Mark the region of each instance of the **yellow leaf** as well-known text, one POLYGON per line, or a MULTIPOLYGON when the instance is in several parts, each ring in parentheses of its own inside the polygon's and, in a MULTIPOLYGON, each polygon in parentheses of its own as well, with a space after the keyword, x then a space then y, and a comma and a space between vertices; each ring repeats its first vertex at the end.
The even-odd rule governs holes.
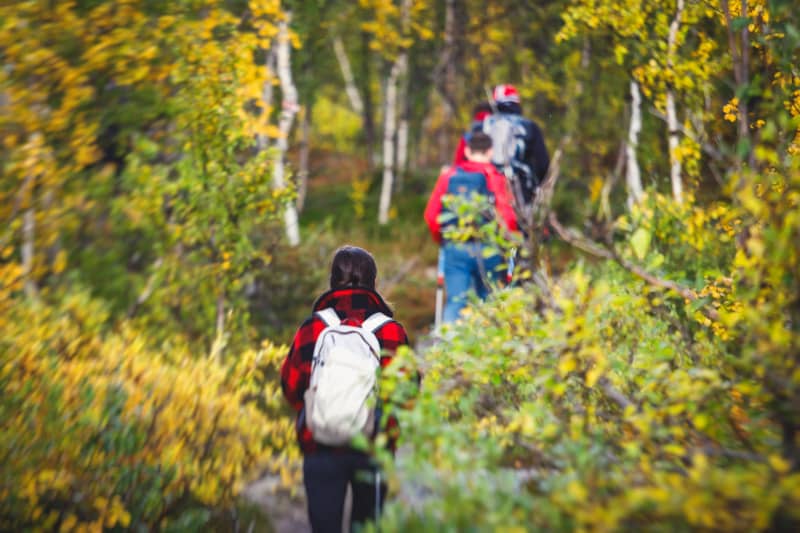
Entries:
POLYGON ((592 202, 597 201, 602 191, 603 185, 604 183, 602 178, 598 177, 594 177, 589 187, 590 191, 590 197, 592 202))
POLYGON ((594 386, 598 380, 602 375, 603 372, 601 368, 595 366, 587 372, 585 380, 586 386, 590 388, 594 386))
POLYGON ((693 423, 697 429, 701 431, 705 429, 708 425, 710 420, 708 415, 704 413, 700 413, 693 418, 693 423))
POLYGON ((789 462, 785 460, 782 456, 778 455, 770 455, 768 459, 770 465, 777 473, 784 474, 789 471, 790 466, 791 466, 789 462))
POLYGON ((74 529, 78 521, 77 517, 73 514, 69 514, 64 520, 61 525, 60 531, 64 533, 71 531, 74 529))
POLYGON ((97 497, 94 502, 94 507, 99 511, 105 510, 108 504, 108 500, 106 498, 102 497, 97 497))
POLYGON ((588 495, 586 488, 577 480, 572 480, 568 485, 566 490, 569 495, 575 500, 579 502, 585 501, 588 495))
POLYGON ((563 376, 574 370, 577 366, 575 358, 570 356, 568 356, 561 359, 558 366, 559 373, 563 376))
POLYGON ((663 447, 663 450, 667 453, 678 456, 681 456, 685 454, 685 448, 677 444, 668 444, 663 447))
POLYGON ((56 274, 63 272, 66 267, 67 262, 67 258, 65 250, 61 249, 57 254, 54 260, 53 265, 53 272, 56 274))

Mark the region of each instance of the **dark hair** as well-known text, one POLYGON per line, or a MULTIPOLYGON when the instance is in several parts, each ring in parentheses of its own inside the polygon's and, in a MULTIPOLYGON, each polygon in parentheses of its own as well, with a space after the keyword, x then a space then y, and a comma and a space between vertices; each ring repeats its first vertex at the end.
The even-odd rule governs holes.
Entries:
POLYGON ((467 143, 471 152, 476 153, 485 153, 492 148, 492 140, 490 136, 482 132, 472 133, 467 143))
POLYGON ((522 114, 522 109, 520 104, 516 102, 497 102, 497 110, 502 113, 515 114, 522 114))
POLYGON ((492 104, 487 101, 483 101, 473 106, 473 116, 483 113, 483 114, 487 113, 491 114, 493 111, 492 104))
POLYGON ((365 250, 355 246, 346 245, 339 248, 335 253, 332 263, 330 277, 330 289, 337 289, 349 287, 364 287, 374 290, 377 271, 377 267, 373 256, 365 250))

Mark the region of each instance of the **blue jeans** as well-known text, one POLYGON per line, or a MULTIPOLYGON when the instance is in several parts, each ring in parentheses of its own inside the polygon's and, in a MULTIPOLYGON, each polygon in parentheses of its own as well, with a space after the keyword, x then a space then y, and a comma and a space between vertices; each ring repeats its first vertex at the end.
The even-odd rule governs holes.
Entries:
POLYGON ((493 281, 499 279, 498 267, 502 264, 502 258, 498 253, 489 257, 484 257, 484 245, 476 242, 468 243, 447 243, 443 245, 444 269, 444 276, 446 295, 443 317, 445 323, 452 322, 458 319, 462 309, 466 306, 469 291, 474 291, 481 300, 485 299, 489 292, 486 280, 493 281))

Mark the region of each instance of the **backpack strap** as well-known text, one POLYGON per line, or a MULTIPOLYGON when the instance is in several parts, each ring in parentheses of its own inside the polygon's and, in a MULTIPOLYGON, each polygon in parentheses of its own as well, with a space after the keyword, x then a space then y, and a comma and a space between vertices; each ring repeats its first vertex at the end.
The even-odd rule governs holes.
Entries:
POLYGON ((336 312, 333 308, 327 308, 314 313, 325 322, 327 326, 338 326, 341 322, 341 320, 336 312))
POLYGON ((384 325, 392 319, 383 313, 380 312, 376 312, 363 321, 361 325, 362 328, 374 333, 384 325))

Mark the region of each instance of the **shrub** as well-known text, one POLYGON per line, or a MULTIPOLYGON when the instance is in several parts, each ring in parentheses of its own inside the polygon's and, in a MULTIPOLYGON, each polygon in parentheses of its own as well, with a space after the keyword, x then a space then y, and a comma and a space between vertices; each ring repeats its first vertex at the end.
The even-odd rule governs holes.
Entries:
POLYGON ((114 334, 100 334, 107 311, 81 292, 66 296, 60 306, 0 298, 0 382, 3 393, 0 402, 0 451, 4 465, 0 482, 0 529, 97 530, 104 528, 151 530, 170 527, 197 529, 214 514, 233 507, 243 484, 265 467, 281 473, 287 485, 297 484, 298 475, 291 420, 282 412, 279 387, 273 377, 284 351, 268 343, 240 355, 229 367, 177 347, 163 356, 148 349, 140 332, 124 328, 114 334))
MULTIPOLYGON (((487 304, 475 304, 464 320, 445 331, 443 340, 423 355, 424 379, 413 408, 399 414, 405 450, 396 463, 386 462, 400 499, 389 506, 381 527, 385 530, 457 531, 686 530, 750 531, 796 529, 800 521, 800 457, 798 453, 800 398, 799 261, 800 219, 797 215, 800 177, 795 165, 782 174, 734 176, 733 201, 711 206, 669 206, 661 198, 633 213, 639 218, 626 239, 616 243, 619 258, 644 264, 666 280, 689 284, 680 291, 644 281, 612 259, 587 266, 579 261, 545 288, 526 286, 498 292, 487 304), (648 246, 636 241, 638 228, 646 228, 648 246)), ((409 392, 398 387, 396 394, 407 401, 409 392)))

